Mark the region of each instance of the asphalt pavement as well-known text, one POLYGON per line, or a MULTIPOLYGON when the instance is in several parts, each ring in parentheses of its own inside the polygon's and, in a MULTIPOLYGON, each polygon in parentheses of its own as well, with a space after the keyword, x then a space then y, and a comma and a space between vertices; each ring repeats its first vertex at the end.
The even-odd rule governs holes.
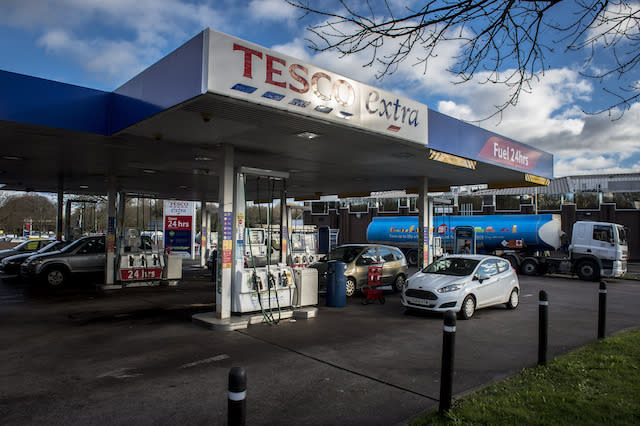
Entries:
MULTIPOLYGON (((207 272, 189 266, 179 287, 140 288, 99 292, 81 285, 59 292, 40 291, 14 279, 3 277, 0 286, 0 360, 0 416, 3 424, 226 424, 228 371, 233 366, 245 367, 248 379, 247 402, 247 425, 404 424, 419 414, 438 406, 443 321, 440 314, 405 314, 398 295, 386 294, 386 304, 363 305, 359 297, 350 298, 345 308, 328 308, 321 297, 317 318, 296 321, 282 320, 276 325, 257 324, 238 332, 213 331, 192 323, 191 314, 213 310, 214 287, 207 272)), ((549 294, 549 359, 597 339, 598 284, 560 277, 521 277, 521 305, 513 312, 501 306, 478 311, 470 321, 458 321, 455 354, 454 398, 537 364, 538 292, 543 289, 549 294)), ((607 334, 640 326, 640 311, 636 308, 640 292, 640 281, 609 279, 607 334)))

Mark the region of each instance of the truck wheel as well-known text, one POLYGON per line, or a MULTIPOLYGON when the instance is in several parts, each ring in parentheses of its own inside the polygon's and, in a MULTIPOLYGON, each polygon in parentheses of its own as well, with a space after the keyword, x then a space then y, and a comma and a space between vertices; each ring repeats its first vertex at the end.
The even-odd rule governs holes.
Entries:
POLYGON ((518 265, 516 256, 511 255, 507 255, 503 257, 506 260, 510 263, 514 270, 516 270, 518 269, 518 265))
POLYGON ((599 270, 597 264, 593 261, 588 260, 584 261, 581 261, 577 266, 576 270, 578 275, 581 280, 590 281, 597 281, 599 278, 599 270))
POLYGON ((521 266, 521 270, 522 274, 531 276, 536 275, 537 275, 538 271, 538 265, 536 261, 532 259, 526 259, 522 262, 521 266))
POLYGON ((417 266, 418 264, 418 252, 416 251, 410 251, 407 255, 407 261, 410 266, 417 266))
POLYGON ((53 266, 46 269, 43 275, 45 282, 49 287, 54 288, 58 288, 63 286, 67 282, 68 278, 68 273, 63 267, 53 266))

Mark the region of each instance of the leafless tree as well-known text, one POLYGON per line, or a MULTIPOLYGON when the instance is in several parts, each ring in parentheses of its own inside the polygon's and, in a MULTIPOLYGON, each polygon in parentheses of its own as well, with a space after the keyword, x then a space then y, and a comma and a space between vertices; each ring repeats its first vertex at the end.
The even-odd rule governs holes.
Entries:
POLYGON ((626 0, 550 0, 546 1, 528 0, 425 0, 419 8, 400 7, 398 1, 338 0, 334 10, 316 8, 317 3, 306 0, 285 0, 305 13, 303 17, 309 15, 320 18, 323 22, 307 27, 314 36, 308 39, 312 48, 317 51, 337 50, 343 55, 365 52, 370 55, 366 66, 380 66, 377 78, 395 73, 399 64, 414 54, 427 73, 429 60, 438 55, 438 47, 448 40, 462 42, 462 48, 449 72, 457 76, 456 83, 466 82, 482 72, 484 82, 505 84, 509 89, 508 99, 501 105, 496 105, 496 115, 506 108, 517 104, 520 94, 531 90, 531 84, 549 69, 548 60, 551 56, 576 51, 587 52, 582 75, 596 80, 613 99, 605 108, 586 113, 616 112, 621 114, 640 98, 640 81, 628 78, 640 60, 640 3, 626 0), (595 62, 602 54, 609 67, 595 62))

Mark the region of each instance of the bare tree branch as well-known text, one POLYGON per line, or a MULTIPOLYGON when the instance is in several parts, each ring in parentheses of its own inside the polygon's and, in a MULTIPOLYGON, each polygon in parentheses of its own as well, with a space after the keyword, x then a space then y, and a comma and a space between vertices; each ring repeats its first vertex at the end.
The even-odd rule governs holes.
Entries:
POLYGON ((456 83, 465 83, 482 73, 485 83, 502 84, 509 88, 508 96, 504 103, 496 106, 495 115, 517 104, 521 93, 530 91, 533 83, 548 70, 547 57, 568 52, 583 51, 588 53, 581 76, 596 80, 613 99, 612 104, 600 110, 589 112, 597 114, 606 111, 625 111, 639 98, 638 83, 624 83, 624 77, 640 63, 640 8, 637 2, 626 0, 576 0, 569 2, 562 0, 427 0, 417 9, 394 7, 386 0, 376 9, 368 0, 364 7, 357 1, 337 0, 337 11, 322 10, 314 7, 309 0, 285 0, 301 10, 304 16, 318 17, 323 22, 307 27, 313 36, 308 40, 312 49, 321 52, 332 50, 344 55, 366 53, 370 56, 363 66, 378 66, 377 78, 388 76, 397 71, 399 65, 408 58, 419 56, 416 65, 422 65, 426 74, 429 61, 437 56, 438 47, 448 41, 462 42, 462 47, 450 71, 456 78, 456 83), (572 7, 573 13, 565 17, 562 24, 555 23, 549 13, 561 4, 572 7), (595 63, 596 54, 604 55, 611 61, 607 67, 595 63), (611 77, 620 80, 617 89, 611 88, 611 77))

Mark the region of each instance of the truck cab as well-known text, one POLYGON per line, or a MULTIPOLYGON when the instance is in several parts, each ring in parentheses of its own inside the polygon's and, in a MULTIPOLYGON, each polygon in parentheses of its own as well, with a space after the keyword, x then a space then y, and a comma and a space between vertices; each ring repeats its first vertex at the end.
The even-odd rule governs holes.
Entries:
POLYGON ((619 277, 625 274, 627 269, 628 249, 626 231, 622 225, 612 223, 585 221, 579 221, 574 224, 569 252, 575 271, 582 279, 596 279, 600 277, 619 277))

